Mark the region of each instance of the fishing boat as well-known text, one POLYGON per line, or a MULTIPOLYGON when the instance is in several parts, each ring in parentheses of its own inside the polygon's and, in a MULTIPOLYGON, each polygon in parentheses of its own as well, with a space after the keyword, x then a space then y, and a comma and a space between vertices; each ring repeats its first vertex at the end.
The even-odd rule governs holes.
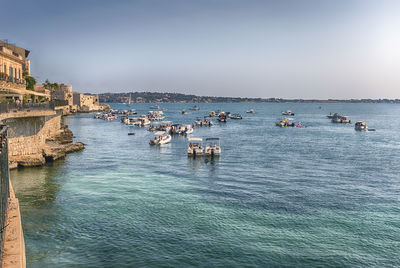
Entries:
POLYGON ((171 139, 172 139, 171 135, 167 134, 163 131, 159 131, 155 133, 155 136, 152 140, 151 138, 149 144, 152 145, 160 145, 170 143, 171 139))
POLYGON ((200 138, 190 137, 189 139, 188 137, 189 145, 187 150, 188 156, 202 156, 204 151, 203 147, 201 146, 202 138, 200 138))
POLYGON ((201 109, 196 105, 192 107, 191 106, 190 110, 197 111, 201 109))
POLYGON ((255 114, 255 111, 252 109, 248 110, 247 109, 246 113, 255 114))
POLYGON ((290 110, 285 110, 287 111, 282 112, 282 115, 294 116, 296 114, 290 110))
POLYGON ((283 127, 293 127, 295 126, 295 122, 294 124, 293 119, 289 118, 282 118, 284 119, 279 119, 279 120, 275 122, 276 126, 283 127))
POLYGON ((239 114, 234 114, 230 115, 230 118, 236 120, 241 120, 242 118, 243 117, 239 114))
POLYGON ((221 154, 220 139, 218 138, 207 138, 206 141, 207 144, 205 148, 205 153, 207 156, 211 156, 211 157, 215 156, 219 156, 221 154))
POLYGON ((355 123, 355 130, 360 131, 366 131, 368 130, 368 126, 367 126, 366 122, 363 121, 359 121, 355 123))

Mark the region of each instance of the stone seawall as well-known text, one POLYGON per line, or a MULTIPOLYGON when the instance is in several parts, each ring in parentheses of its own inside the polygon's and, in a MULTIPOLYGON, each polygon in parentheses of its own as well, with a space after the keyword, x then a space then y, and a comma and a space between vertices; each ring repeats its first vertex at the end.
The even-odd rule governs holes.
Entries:
POLYGON ((85 146, 80 142, 75 143, 72 141, 73 135, 66 125, 65 127, 61 122, 62 118, 60 113, 56 113, 53 115, 48 115, 5 119, 3 122, 7 124, 9 128, 9 156, 10 168, 16 168, 19 166, 29 167, 30 166, 39 166, 45 164, 46 161, 53 161, 65 157, 66 153, 82 150, 85 146))

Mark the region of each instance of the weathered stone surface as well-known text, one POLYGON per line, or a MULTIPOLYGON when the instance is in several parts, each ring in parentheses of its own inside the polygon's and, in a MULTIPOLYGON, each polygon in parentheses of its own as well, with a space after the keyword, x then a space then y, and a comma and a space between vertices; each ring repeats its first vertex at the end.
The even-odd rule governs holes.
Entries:
MULTIPOLYGON (((46 120, 42 127, 36 131, 34 135, 30 134, 28 135, 9 138, 9 154, 10 168, 16 168, 19 166, 27 167, 44 165, 46 161, 54 161, 65 157, 67 153, 79 151, 84 148, 84 144, 79 142, 73 142, 73 132, 65 125, 61 125, 61 114, 60 116, 56 116, 46 120)), ((25 126, 22 122, 19 124, 14 124, 15 126, 21 128, 25 126)))
POLYGON ((30 155, 14 156, 12 162, 15 167, 15 163, 17 163, 17 166, 29 167, 40 166, 45 164, 45 162, 46 162, 44 157, 43 154, 32 154, 34 155, 30 155))

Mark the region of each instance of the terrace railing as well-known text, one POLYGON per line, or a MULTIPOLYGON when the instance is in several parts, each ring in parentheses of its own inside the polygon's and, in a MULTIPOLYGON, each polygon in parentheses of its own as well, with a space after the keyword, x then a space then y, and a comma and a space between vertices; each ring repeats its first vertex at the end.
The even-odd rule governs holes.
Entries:
POLYGON ((5 113, 23 111, 27 111, 27 112, 31 111, 50 110, 55 110, 56 107, 64 106, 68 105, 68 101, 66 100, 53 100, 53 101, 41 103, 19 103, 21 104, 13 103, 0 103, 0 114, 5 113))

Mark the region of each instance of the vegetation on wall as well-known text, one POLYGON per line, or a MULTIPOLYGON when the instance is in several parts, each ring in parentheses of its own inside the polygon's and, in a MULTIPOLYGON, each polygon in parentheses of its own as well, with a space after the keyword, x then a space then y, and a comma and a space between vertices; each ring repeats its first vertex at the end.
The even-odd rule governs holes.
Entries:
POLYGON ((53 83, 51 83, 47 78, 44 84, 43 82, 43 86, 47 89, 55 91, 59 89, 59 84, 55 82, 53 83))
POLYGON ((34 90, 34 86, 36 83, 36 81, 34 77, 29 76, 25 76, 26 84, 27 91, 28 90, 34 90))

